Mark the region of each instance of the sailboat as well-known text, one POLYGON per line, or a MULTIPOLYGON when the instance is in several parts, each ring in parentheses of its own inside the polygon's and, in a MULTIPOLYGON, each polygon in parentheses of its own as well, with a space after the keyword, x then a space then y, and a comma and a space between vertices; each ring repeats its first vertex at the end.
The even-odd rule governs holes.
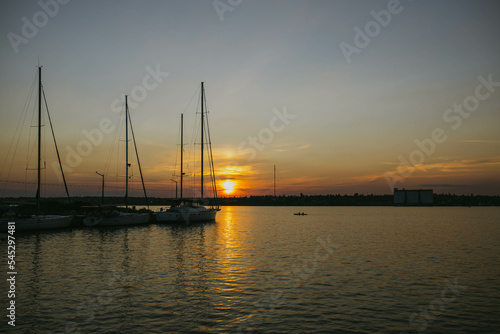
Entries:
MULTIPOLYGON (((132 225, 149 223, 150 219, 149 213, 121 212, 114 210, 110 212, 103 212, 97 215, 93 214, 86 217, 83 220, 84 225, 89 226, 100 226, 98 227, 115 226, 132 225)), ((135 143, 135 136, 134 134, 128 107, 128 96, 125 94, 125 136, 126 150, 125 154, 126 158, 125 195, 124 199, 127 209, 128 207, 128 170, 131 165, 129 162, 128 141, 129 129, 129 120, 132 133, 136 155, 142 183, 144 194, 147 202, 147 197, 141 168, 137 151, 137 147, 135 143)))
POLYGON ((2 219, 2 226, 7 222, 15 222, 15 231, 35 231, 69 227, 74 216, 68 215, 49 215, 41 214, 42 211, 40 203, 41 195, 41 169, 43 169, 41 165, 42 159, 41 153, 42 103, 42 99, 44 100, 49 121, 51 127, 58 159, 66 192, 68 199, 70 198, 60 159, 59 153, 55 139, 55 136, 50 116, 48 109, 42 84, 42 67, 38 65, 38 123, 37 127, 38 131, 37 142, 38 153, 37 158, 37 184, 36 201, 37 213, 38 214, 20 218, 2 219))
MULTIPOLYGON (((157 212, 156 216, 157 222, 173 222, 178 223, 182 222, 189 223, 194 223, 211 221, 215 221, 217 212, 221 209, 217 207, 206 208, 203 204, 204 200, 204 138, 205 108, 205 97, 204 84, 202 81, 201 86, 201 160, 200 165, 201 169, 200 178, 200 193, 201 195, 199 199, 187 199, 183 198, 183 144, 183 116, 181 113, 181 139, 180 190, 180 200, 165 211, 157 212)), ((217 191, 215 181, 215 174, 213 166, 213 158, 211 152, 211 141, 209 135, 209 155, 211 182, 212 187, 215 199, 217 196, 217 191)), ((207 118, 207 127, 208 125, 208 116, 207 118)))

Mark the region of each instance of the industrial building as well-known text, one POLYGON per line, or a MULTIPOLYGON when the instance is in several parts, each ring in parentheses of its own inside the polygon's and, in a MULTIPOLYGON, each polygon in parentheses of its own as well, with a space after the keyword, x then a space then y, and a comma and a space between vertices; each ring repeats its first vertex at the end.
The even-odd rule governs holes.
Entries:
POLYGON ((433 206, 433 190, 431 189, 406 190, 405 189, 399 190, 396 188, 394 188, 394 206, 433 206))

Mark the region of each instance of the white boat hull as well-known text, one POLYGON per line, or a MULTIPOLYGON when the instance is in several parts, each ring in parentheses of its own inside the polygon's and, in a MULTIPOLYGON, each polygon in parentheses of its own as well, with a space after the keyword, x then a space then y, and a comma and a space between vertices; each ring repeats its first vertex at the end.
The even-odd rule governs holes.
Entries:
POLYGON ((157 212, 156 217, 158 222, 164 222, 187 223, 194 223, 211 221, 215 221, 218 209, 194 208, 178 208, 178 210, 173 210, 171 209, 164 212, 157 212))
POLYGON ((131 225, 144 224, 149 223, 150 219, 149 213, 120 213, 119 215, 110 217, 90 216, 84 218, 83 221, 84 225, 92 227, 93 226, 103 227, 108 226, 120 226, 131 225))
POLYGON ((29 218, 17 219, 15 218, 7 220, 10 222, 15 222, 15 232, 48 230, 52 229, 65 228, 69 226, 73 218, 72 216, 46 215, 37 215, 29 218))

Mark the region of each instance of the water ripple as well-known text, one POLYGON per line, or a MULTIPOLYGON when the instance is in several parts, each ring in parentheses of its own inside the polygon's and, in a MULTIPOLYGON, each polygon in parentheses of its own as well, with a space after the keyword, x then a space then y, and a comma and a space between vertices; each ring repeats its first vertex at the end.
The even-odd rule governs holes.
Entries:
POLYGON ((498 208, 401 208, 307 207, 308 216, 293 217, 294 208, 246 207, 225 207, 220 213, 217 223, 185 226, 156 225, 108 229, 81 229, 17 236, 18 283, 16 332, 33 333, 59 332, 80 333, 270 333, 388 333, 415 332, 425 325, 425 333, 500 333, 498 310, 500 303, 500 212, 498 208), (455 281, 466 289, 453 292, 450 288, 455 281), (442 302, 443 290, 452 301, 442 302), (435 312, 425 319, 421 311, 435 312))

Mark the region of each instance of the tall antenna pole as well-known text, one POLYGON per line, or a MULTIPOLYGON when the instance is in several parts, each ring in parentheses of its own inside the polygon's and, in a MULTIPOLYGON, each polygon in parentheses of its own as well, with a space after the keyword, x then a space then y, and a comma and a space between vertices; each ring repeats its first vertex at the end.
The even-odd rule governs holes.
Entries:
POLYGON ((128 198, 128 169, 129 165, 128 158, 128 95, 125 95, 125 110, 126 114, 125 117, 126 125, 125 123, 126 137, 125 141, 126 143, 126 183, 125 198, 125 202, 127 209, 128 207, 128 202, 127 204, 128 198))
POLYGON ((204 141, 204 113, 204 84, 205 83, 201 82, 201 199, 203 199, 203 171, 204 141))
POLYGON ((42 105, 42 67, 38 65, 39 79, 39 89, 38 112, 38 155, 37 178, 37 191, 36 196, 37 210, 40 214, 40 210, 41 180, 41 119, 42 111, 41 113, 42 105))
POLYGON ((274 165, 274 197, 276 197, 276 165, 274 165))
MULTIPOLYGON (((180 198, 182 201, 183 197, 183 155, 183 145, 184 147, 183 138, 183 114, 181 114, 181 154, 180 152, 181 158, 181 163, 180 182, 180 198)), ((176 198, 177 196, 177 190, 176 192, 176 198)))
POLYGON ((102 189, 101 204, 104 204, 104 174, 101 174, 96 171, 96 174, 102 177, 102 189))

